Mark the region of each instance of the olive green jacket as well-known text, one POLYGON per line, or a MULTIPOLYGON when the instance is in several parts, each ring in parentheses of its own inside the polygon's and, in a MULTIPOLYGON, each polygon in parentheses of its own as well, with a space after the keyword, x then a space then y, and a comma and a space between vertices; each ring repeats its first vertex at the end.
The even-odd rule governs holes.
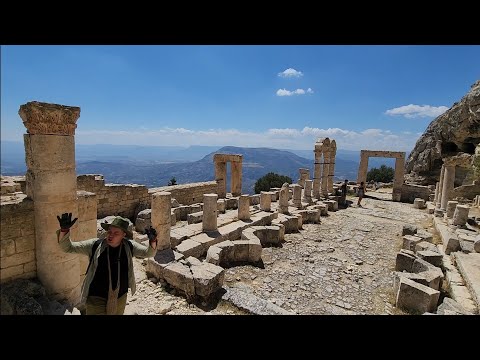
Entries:
MULTIPOLYGON (((147 247, 135 241, 124 238, 123 240, 124 248, 126 252, 128 261, 128 282, 132 295, 136 292, 136 285, 134 273, 132 257, 143 258, 155 256, 156 252, 150 245, 147 247), (131 251, 128 242, 130 242, 133 246, 133 251, 131 251)), ((60 248, 64 251, 70 253, 76 253, 91 256, 91 253, 93 245, 99 238, 94 238, 82 241, 72 242, 70 239, 70 232, 66 233, 60 240, 60 228, 57 232, 57 238, 60 248)), ((89 288, 92 281, 98 265, 98 259, 102 252, 106 250, 108 245, 104 239, 96 250, 91 264, 85 277, 82 287, 82 292, 81 303, 85 302, 88 295, 89 288)))

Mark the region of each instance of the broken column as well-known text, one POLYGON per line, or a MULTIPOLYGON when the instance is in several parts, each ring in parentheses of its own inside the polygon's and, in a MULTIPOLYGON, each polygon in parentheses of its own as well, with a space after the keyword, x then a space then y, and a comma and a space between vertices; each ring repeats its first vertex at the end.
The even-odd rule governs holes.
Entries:
POLYGON ((300 185, 296 184, 294 184, 293 186, 292 184, 293 190, 293 203, 295 207, 300 208, 302 207, 301 200, 301 195, 302 189, 300 185))
POLYGON ((224 155, 222 154, 214 154, 213 160, 214 158, 215 176, 215 180, 217 183, 217 193, 219 198, 225 198, 226 196, 226 163, 224 159, 224 155))
POLYGON ((435 188, 435 192, 433 204, 434 206, 437 202, 438 198, 438 194, 439 182, 436 182, 435 188))
MULTIPOLYGON (((33 101, 20 106, 19 113, 27 130, 24 137, 27 171, 26 175, 27 193, 34 200, 35 232, 35 244, 37 276, 44 287, 48 295, 57 300, 66 300, 75 306, 80 299, 80 269, 78 255, 65 253, 59 247, 55 233, 60 226, 56 216, 65 213, 72 213, 72 218, 78 217, 78 209, 76 199, 75 143, 74 138, 76 123, 80 115, 80 108, 55 104, 44 103, 33 101)), ((72 240, 76 237, 78 230, 78 223, 71 228, 72 240)))
POLYGON ((442 194, 441 206, 441 210, 445 211, 446 209, 447 203, 449 199, 454 188, 455 172, 455 165, 447 164, 445 164, 445 169, 443 185, 442 194))
POLYGON ((270 211, 271 209, 271 192, 261 191, 260 198, 260 209, 263 211, 270 211))
POLYGON ((447 202, 446 217, 448 218, 452 218, 454 214, 457 204, 458 206, 458 201, 449 201, 447 202))
POLYGON ((288 210, 289 190, 289 185, 288 183, 284 183, 280 191, 279 198, 279 212, 284 214, 288 214, 288 210))
POLYGON ((204 194, 203 199, 203 217, 202 228, 204 232, 217 230, 217 194, 204 194))
POLYGON ((303 168, 299 168, 300 178, 298 182, 298 183, 303 189, 305 186, 305 180, 309 179, 310 176, 309 171, 310 173, 309 169, 303 168))
POLYGON ((330 149, 329 156, 330 154, 329 167, 329 173, 327 183, 328 192, 333 193, 333 183, 335 164, 336 150, 336 142, 335 140, 331 140, 330 145, 330 149))
POLYGON ((239 197, 238 208, 238 219, 241 220, 249 220, 250 218, 250 213, 249 209, 250 203, 250 196, 244 194, 239 197))
POLYGON ((171 220, 171 192, 157 192, 152 195, 151 204, 151 222, 152 226, 157 232, 157 251, 171 248, 170 238, 171 220))
POLYGON ((366 182, 366 178, 368 169, 368 164, 369 158, 367 154, 367 150, 361 150, 360 159, 359 169, 357 179, 357 183, 361 185, 361 182, 366 182))
POLYGON ((405 153, 404 153, 397 157, 395 162, 394 179, 393 187, 392 192, 392 200, 395 201, 399 201, 401 200, 401 196, 404 179, 405 163, 405 153))
POLYGON ((237 155, 236 154, 235 159, 232 159, 231 164, 231 188, 232 196, 236 197, 241 195, 242 183, 242 157, 241 155, 237 155))
POLYGON ((465 225, 468 219, 468 215, 470 207, 467 205, 457 205, 453 217, 453 225, 461 226, 465 225))
POLYGON ((312 180, 305 180, 304 196, 303 201, 309 203, 309 205, 312 201, 311 193, 312 187, 312 180))

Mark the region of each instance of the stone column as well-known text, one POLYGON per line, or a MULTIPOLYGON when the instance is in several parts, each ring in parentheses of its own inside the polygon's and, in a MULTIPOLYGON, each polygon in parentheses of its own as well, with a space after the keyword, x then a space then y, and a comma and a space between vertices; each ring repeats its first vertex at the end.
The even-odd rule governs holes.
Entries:
POLYGON ((441 205, 442 194, 443 188, 443 184, 444 176, 445 166, 443 163, 442 166, 440 174, 439 182, 438 195, 436 205, 436 209, 440 209, 441 205))
POLYGON ((215 175, 215 179, 217 183, 217 193, 219 198, 226 198, 226 163, 223 158, 223 154, 215 154, 214 157, 215 175))
POLYGON ((292 184, 293 190, 293 203, 297 208, 301 208, 302 207, 301 200, 301 195, 302 189, 300 185, 296 184, 294 184, 293 186, 292 184))
POLYGON ((311 193, 312 187, 312 180, 305 180, 304 196, 303 201, 309 203, 309 205, 312 201, 311 193))
POLYGON ((453 217, 453 225, 463 226, 466 224, 470 207, 467 205, 458 205, 455 210, 453 217))
POLYGON ((152 195, 151 204, 151 222, 152 226, 157 232, 157 251, 159 251, 171 248, 170 236, 171 222, 171 192, 157 192, 152 195))
POLYGON ((279 198, 279 212, 284 214, 288 214, 288 210, 289 190, 289 185, 288 183, 284 183, 280 191, 279 198))
POLYGON ((443 184, 442 195, 441 206, 441 210, 445 211, 446 209, 447 203, 451 195, 451 193, 454 187, 455 173, 455 165, 453 165, 445 164, 445 171, 443 184))
POLYGON ((203 199, 203 217, 202 228, 204 232, 217 230, 217 198, 218 198, 217 194, 204 194, 203 199))
POLYGON ((330 158, 329 149, 328 151, 324 151, 323 156, 324 154, 324 160, 322 172, 321 187, 322 195, 326 198, 328 198, 328 184, 329 168, 330 158))
POLYGON ((436 182, 435 188, 435 192, 433 204, 435 205, 437 202, 438 196, 438 192, 439 182, 436 182))
POLYGON ((318 199, 320 199, 321 175, 321 161, 322 155, 321 150, 321 146, 319 146, 320 150, 317 150, 317 144, 315 144, 315 151, 314 149, 315 156, 314 169, 313 190, 313 196, 318 199))
POLYGON ((329 173, 327 182, 327 186, 328 192, 333 193, 333 182, 335 165, 336 151, 336 142, 335 140, 331 140, 330 145, 330 149, 329 156, 330 154, 329 169, 329 173))
POLYGON ((456 208, 458 204, 458 201, 448 201, 447 204, 446 214, 445 214, 447 218, 452 218, 456 208))
POLYGON ((250 218, 249 205, 250 207, 250 197, 251 196, 243 194, 245 195, 240 195, 238 205, 238 219, 241 220, 249 220, 250 218))
POLYGON ((260 209, 263 211, 271 211, 271 197, 272 197, 270 192, 262 191, 261 190, 260 199, 260 209))
POLYGON ((308 173, 310 172, 309 169, 303 168, 299 168, 300 178, 298 184, 304 188, 305 186, 305 180, 309 179, 310 174, 308 173))
MULTIPOLYGON (((74 138, 76 123, 80 115, 80 108, 33 101, 20 106, 19 114, 28 132, 24 136, 27 171, 26 177, 27 183, 27 192, 34 202, 35 230, 35 245, 37 276, 49 296, 58 300, 65 300, 75 306, 80 299, 80 265, 78 255, 65 253, 59 248, 55 231, 60 227, 56 216, 67 212, 72 214, 72 218, 78 217, 78 209, 76 198, 75 143, 74 138)), ((78 223, 71 228, 72 241, 76 238, 78 231, 78 223)))
POLYGON ((405 163, 405 156, 404 154, 400 157, 396 158, 395 165, 394 180, 392 194, 392 200, 395 201, 399 201, 401 200, 401 196, 404 179, 405 163))
POLYGON ((366 153, 366 150, 361 150, 359 168, 357 178, 357 184, 359 184, 362 182, 366 182, 367 175, 368 169, 368 161, 369 159, 366 153))
POLYGON ((242 183, 242 159, 241 157, 239 161, 232 161, 231 164, 231 186, 232 196, 236 197, 241 195, 242 183))

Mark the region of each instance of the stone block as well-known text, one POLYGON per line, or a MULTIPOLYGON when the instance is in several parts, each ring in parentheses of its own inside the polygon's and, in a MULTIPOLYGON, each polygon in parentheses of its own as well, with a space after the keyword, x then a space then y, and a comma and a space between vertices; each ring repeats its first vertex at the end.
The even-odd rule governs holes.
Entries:
POLYGON ((223 268, 219 266, 209 263, 205 262, 198 265, 192 265, 190 269, 193 276, 195 289, 195 294, 203 298, 208 299, 212 295, 222 288, 224 280, 224 274, 225 272, 223 268))
POLYGON ((239 262, 244 262, 249 261, 249 246, 250 244, 248 240, 235 240, 234 242, 233 240, 234 248, 234 261, 239 262))
POLYGON ((421 241, 415 245, 415 253, 419 252, 417 251, 422 251, 427 250, 439 253, 437 246, 429 242, 425 241, 421 241))
POLYGON ((199 258, 200 257, 206 252, 204 246, 200 243, 196 241, 189 239, 187 239, 183 241, 177 246, 176 247, 176 251, 182 253, 185 257, 192 256, 199 258))
POLYGON ((416 244, 424 240, 422 238, 412 235, 404 235, 403 238, 403 249, 414 251, 415 249, 416 244))
POLYGON ((443 262, 443 256, 439 253, 428 250, 417 251, 417 256, 420 258, 437 267, 441 267, 443 262))
POLYGON ((423 241, 428 241, 426 242, 432 243, 433 241, 433 234, 430 233, 425 231, 419 231, 414 235, 417 237, 419 237, 423 239, 423 241))
POLYGON ((166 282, 175 288, 180 290, 186 294, 187 298, 192 298, 195 294, 195 288, 194 279, 189 267, 179 262, 172 262, 165 267, 163 271, 163 277, 166 282))
POLYGON ((413 263, 414 262, 416 258, 415 254, 411 251, 402 249, 398 254, 397 252, 395 270, 398 271, 405 271, 410 272, 412 271, 413 263))
POLYGON ((416 234, 418 229, 417 228, 415 225, 407 224, 402 226, 402 236, 407 235, 414 235, 416 234))
POLYGON ((194 224, 199 223, 203 221, 203 211, 201 211, 197 212, 191 213, 187 215, 187 223, 190 224, 194 224))
POLYGON ((406 278, 402 278, 400 281, 399 288, 396 297, 396 306, 409 312, 418 313, 422 314, 426 312, 432 312, 436 311, 440 293, 439 291, 418 283, 406 278))

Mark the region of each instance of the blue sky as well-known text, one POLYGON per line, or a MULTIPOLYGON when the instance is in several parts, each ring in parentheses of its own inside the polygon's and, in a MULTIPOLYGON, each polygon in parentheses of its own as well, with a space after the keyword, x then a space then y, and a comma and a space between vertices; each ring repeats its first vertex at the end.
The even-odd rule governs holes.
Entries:
POLYGON ((241 45, 187 46, 183 45, 119 46, 1 46, 1 140, 23 141, 22 136, 26 131, 18 114, 19 106, 32 100, 81 107, 81 112, 76 131, 76 142, 82 144, 123 144, 175 146, 206 145, 312 149, 316 138, 326 136, 336 140, 338 149, 355 150, 364 149, 410 151, 431 121, 461 99, 480 76, 480 46, 416 46, 351 45, 347 46, 319 45, 305 46, 241 45))

